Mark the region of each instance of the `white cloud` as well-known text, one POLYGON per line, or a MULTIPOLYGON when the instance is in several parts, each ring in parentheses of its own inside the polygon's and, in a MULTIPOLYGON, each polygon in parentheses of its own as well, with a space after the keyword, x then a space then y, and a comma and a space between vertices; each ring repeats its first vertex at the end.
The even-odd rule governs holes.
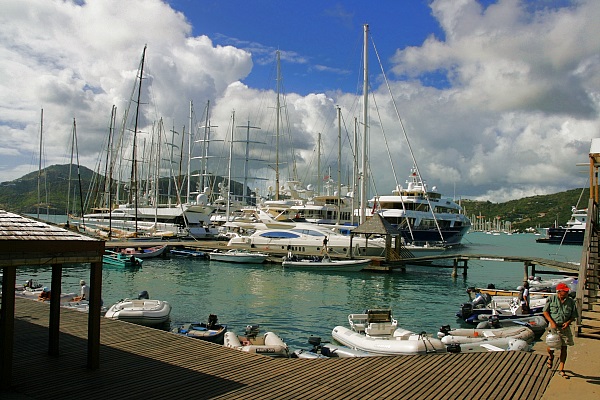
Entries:
MULTIPOLYGON (((585 162, 590 140, 599 135, 600 43, 596 25, 600 17, 600 1, 575 1, 570 7, 532 8, 529 3, 513 0, 499 0, 485 8, 474 0, 436 0, 431 3, 432 14, 443 29, 443 37, 430 37, 418 46, 400 48, 393 57, 394 69, 390 86, 420 170, 429 183, 446 192, 476 198, 505 199, 562 190, 586 184, 575 163, 585 162), (427 86, 427 78, 442 74, 447 84, 441 87, 427 86)), ((0 141, 0 181, 15 179, 35 168, 40 126, 40 108, 44 109, 44 142, 47 165, 66 163, 73 119, 76 119, 81 162, 92 169, 106 140, 112 104, 118 105, 119 120, 133 91, 142 50, 148 44, 143 95, 143 132, 149 132, 158 118, 163 118, 166 131, 188 129, 189 100, 195 104, 195 127, 204 123, 202 109, 209 99, 214 138, 226 138, 230 133, 231 114, 235 109, 236 125, 251 124, 253 138, 269 145, 252 147, 252 159, 274 160, 268 149, 275 148, 275 90, 259 90, 240 83, 252 72, 253 63, 273 62, 274 47, 230 38, 228 46, 217 46, 206 36, 194 34, 187 18, 159 0, 50 1, 46 0, 5 0, 0 18, 0 141)), ((282 97, 281 158, 286 180, 296 160, 299 176, 314 185, 318 134, 322 134, 322 168, 337 165, 337 104, 343 108, 344 175, 351 166, 350 145, 354 128, 353 117, 361 115, 360 96, 348 92, 301 95, 290 93, 282 97)), ((378 111, 371 98, 371 166, 379 193, 386 193, 403 182, 413 163, 392 103, 373 61, 371 73, 378 111), (390 168, 388 146, 395 169, 390 168)), ((282 50, 282 58, 295 63, 307 63, 308 57, 291 50, 282 50)), ((273 168, 252 160, 262 177, 273 178, 273 168)), ((214 168, 224 168, 223 160, 214 159, 214 168)), ((243 148, 237 143, 235 152, 242 156, 243 148)), ((314 70, 329 70, 315 63, 314 70)), ((212 148, 222 150, 223 142, 212 148)))

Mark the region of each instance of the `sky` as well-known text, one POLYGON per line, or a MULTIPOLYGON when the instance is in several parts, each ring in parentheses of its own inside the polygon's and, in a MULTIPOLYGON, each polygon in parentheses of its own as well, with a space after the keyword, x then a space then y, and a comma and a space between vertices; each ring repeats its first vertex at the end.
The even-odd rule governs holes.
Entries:
MULTIPOLYGON (((600 82, 600 2, 593 0, 497 0, 327 1, 107 0, 3 0, 0 28, 0 182, 11 181, 38 169, 42 147, 42 166, 70 163, 75 120, 77 162, 100 171, 108 144, 112 107, 116 105, 115 130, 123 132, 123 144, 130 144, 136 107, 136 80, 144 46, 146 50, 139 106, 138 148, 147 155, 157 142, 180 143, 166 147, 197 156, 206 121, 211 125, 209 171, 225 174, 229 152, 233 153, 232 180, 250 176, 249 185, 263 196, 273 191, 275 170, 280 170, 280 184, 295 177, 305 186, 320 187, 327 177, 350 183, 355 159, 362 172, 363 110, 363 25, 369 25, 367 143, 370 194, 387 194, 404 183, 414 166, 429 186, 451 197, 499 202, 587 186, 587 157, 592 139, 599 136, 600 82), (192 141, 181 135, 192 128, 192 141)), ((197 169, 199 160, 196 156, 189 169, 197 169)), ((154 159, 166 159, 165 150, 154 159)))

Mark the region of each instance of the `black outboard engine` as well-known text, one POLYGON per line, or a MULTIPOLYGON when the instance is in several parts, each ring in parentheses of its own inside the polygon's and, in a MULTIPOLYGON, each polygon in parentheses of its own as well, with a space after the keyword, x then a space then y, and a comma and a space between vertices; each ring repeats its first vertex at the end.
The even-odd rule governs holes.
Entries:
POLYGON ((464 320, 466 319, 473 314, 473 307, 472 303, 464 303, 460 305, 460 310, 457 314, 457 316, 464 320))
POLYGON ((450 325, 445 325, 440 327, 439 332, 446 336, 450 331, 451 330, 450 325))
POLYGON ((487 289, 496 289, 494 284, 492 283, 491 283, 487 285, 487 289))
POLYGON ((316 336, 310 336, 308 340, 309 344, 313 346, 315 349, 320 347, 321 345, 321 338, 316 336))
POLYGON ((259 332, 259 325, 247 325, 245 329, 245 333, 246 337, 251 338, 256 338, 259 332))
POLYGON ((215 328, 218 324, 218 319, 217 315, 213 314, 210 314, 208 318, 207 328, 210 329, 211 329, 215 328))
POLYGON ((459 353, 461 352, 461 348, 459 343, 454 343, 447 345, 447 352, 452 353, 459 353))
POLYGON ((138 295, 138 299, 149 299, 149 295, 147 291, 145 290, 141 292, 138 295))

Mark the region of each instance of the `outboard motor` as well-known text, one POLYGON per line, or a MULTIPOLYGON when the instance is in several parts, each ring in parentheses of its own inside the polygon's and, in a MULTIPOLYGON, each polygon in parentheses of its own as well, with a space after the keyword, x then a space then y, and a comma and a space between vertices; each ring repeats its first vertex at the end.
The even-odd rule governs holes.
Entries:
POLYGON ((495 285, 493 283, 489 283, 491 284, 488 284, 487 289, 495 289, 495 285))
POLYGON ((440 327, 438 334, 438 338, 441 338, 447 335, 450 331, 451 330, 450 325, 444 325, 440 327))
POLYGON ((483 293, 484 294, 479 293, 471 303, 474 309, 475 308, 482 308, 484 307, 491 302, 491 297, 489 294, 483 293))
POLYGON ((141 292, 138 295, 138 299, 149 299, 149 295, 147 291, 145 290, 141 292))
POLYGON ((213 314, 210 314, 208 318, 207 328, 210 329, 212 329, 216 327, 217 324, 218 326, 218 319, 217 315, 213 314))
POLYGON ((472 303, 462 303, 460 307, 460 311, 456 315, 462 319, 466 319, 473 314, 473 307, 472 303))
POLYGON ((321 345, 321 338, 316 336, 310 336, 308 340, 309 344, 313 346, 313 348, 319 348, 321 345))
POLYGON ((554 330, 551 330, 547 335, 545 340, 548 347, 552 349, 560 349, 562 345, 562 339, 560 334, 554 330))
POLYGON ((259 325, 247 325, 245 329, 245 335, 249 338, 256 338, 259 332, 259 325))
POLYGON ((447 345, 447 352, 452 353, 459 353, 461 352, 461 348, 459 343, 454 343, 447 345))

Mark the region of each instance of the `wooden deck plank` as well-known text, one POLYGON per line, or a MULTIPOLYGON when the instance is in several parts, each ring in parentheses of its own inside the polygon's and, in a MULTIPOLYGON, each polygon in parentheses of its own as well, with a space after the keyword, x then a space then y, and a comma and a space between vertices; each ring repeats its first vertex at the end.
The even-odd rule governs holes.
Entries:
POLYGON ((192 394, 198 398, 225 399, 272 399, 407 398, 415 399, 464 398, 467 392, 474 398, 486 393, 493 398, 522 398, 539 399, 548 383, 551 375, 540 361, 540 354, 516 352, 512 353, 449 354, 421 356, 404 356, 309 360, 303 359, 277 359, 251 354, 171 333, 106 319, 101 320, 100 370, 86 370, 87 328, 86 315, 72 310, 61 310, 61 327, 59 357, 47 356, 48 338, 48 305, 20 298, 16 305, 15 356, 13 374, 14 389, 33 398, 51 398, 70 397, 74 393, 86 393, 88 398, 153 399, 192 394), (497 388, 492 387, 499 375, 507 382, 497 388), (29 392, 30 387, 45 388, 38 392, 29 392), (478 365, 484 365, 483 371, 477 373, 478 365))

